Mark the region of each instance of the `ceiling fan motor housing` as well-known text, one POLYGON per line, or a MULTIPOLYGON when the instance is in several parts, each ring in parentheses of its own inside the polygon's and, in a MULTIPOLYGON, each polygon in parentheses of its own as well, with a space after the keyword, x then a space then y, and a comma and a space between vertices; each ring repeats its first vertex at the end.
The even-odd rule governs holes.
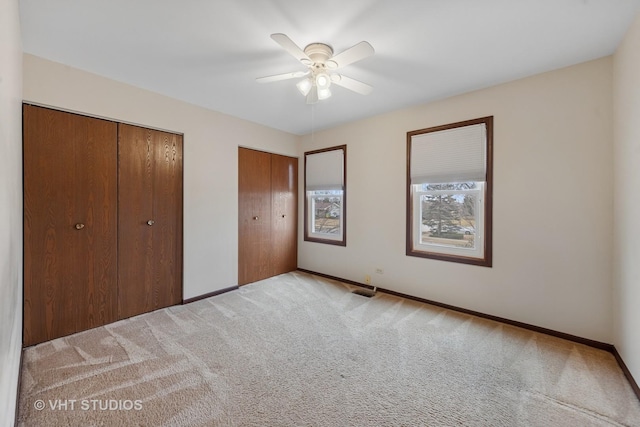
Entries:
POLYGON ((313 43, 306 46, 303 52, 311 59, 312 63, 307 65, 312 66, 317 69, 324 68, 336 68, 338 65, 329 60, 333 55, 333 51, 332 47, 326 44, 320 43, 313 43))

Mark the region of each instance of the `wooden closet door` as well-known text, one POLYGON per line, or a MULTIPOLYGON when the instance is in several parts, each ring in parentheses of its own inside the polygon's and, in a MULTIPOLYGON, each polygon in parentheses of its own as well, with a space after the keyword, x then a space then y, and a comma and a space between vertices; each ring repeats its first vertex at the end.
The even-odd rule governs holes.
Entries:
POLYGON ((260 280, 271 276, 271 169, 271 154, 244 148, 239 148, 239 161, 238 165, 239 177, 239 210, 238 263, 239 267, 238 278, 238 284, 242 285, 260 280))
POLYGON ((297 269, 297 212, 298 170, 298 159, 280 155, 272 154, 271 165, 272 216, 272 275, 278 275, 297 269))
POLYGON ((116 294, 117 198, 116 161, 117 123, 34 106, 23 105, 24 212, 24 345, 28 346, 116 321, 116 294))
POLYGON ((180 303, 182 299, 182 136, 125 124, 119 124, 118 153, 119 210, 118 225, 119 242, 118 253, 118 314, 121 319, 180 303))

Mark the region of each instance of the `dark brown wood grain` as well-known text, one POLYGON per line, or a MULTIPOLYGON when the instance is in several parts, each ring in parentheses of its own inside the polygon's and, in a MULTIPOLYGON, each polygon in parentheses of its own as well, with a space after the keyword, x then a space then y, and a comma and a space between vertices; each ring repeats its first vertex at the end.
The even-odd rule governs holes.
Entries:
POLYGON ((298 158, 289 157, 245 148, 239 148, 239 201, 238 284, 243 285, 297 269, 297 220, 298 158))
POLYGON ((29 105, 23 106, 24 218, 24 333, 23 344, 27 346, 105 324, 116 320, 115 302, 116 298, 117 184, 116 141, 117 123, 29 105), (75 229, 76 224, 82 224, 82 229, 75 229))
POLYGON ((125 318, 180 303, 182 298, 182 136, 125 124, 118 124, 118 163, 119 167, 118 184, 119 209, 118 230, 118 318, 125 318))
POLYGON ((272 205, 272 270, 271 275, 278 275, 297 269, 297 211, 298 173, 298 159, 286 156, 272 154, 271 161, 271 183, 272 205))
POLYGON ((151 131, 155 141, 154 182, 152 227, 153 233, 154 270, 153 280, 156 285, 154 289, 154 309, 182 303, 182 206, 183 200, 182 187, 183 143, 181 135, 156 131, 151 131))
POLYGON ((271 230, 272 226, 271 211, 271 154, 259 151, 239 147, 238 171, 239 211, 238 223, 239 227, 238 242, 238 284, 242 285, 266 278, 271 276, 272 268, 270 263, 271 257, 271 230))

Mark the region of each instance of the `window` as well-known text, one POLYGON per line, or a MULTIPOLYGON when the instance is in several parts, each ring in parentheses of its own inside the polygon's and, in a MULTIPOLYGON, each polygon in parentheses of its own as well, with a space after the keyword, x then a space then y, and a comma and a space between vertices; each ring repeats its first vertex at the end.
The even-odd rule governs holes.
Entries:
POLYGON ((415 131, 407 133, 408 174, 407 178, 407 255, 485 266, 492 266, 492 142, 493 116, 415 131))
POLYGON ((346 158, 346 145, 304 153, 305 155, 305 241, 309 241, 346 246, 346 176, 345 172, 346 158))

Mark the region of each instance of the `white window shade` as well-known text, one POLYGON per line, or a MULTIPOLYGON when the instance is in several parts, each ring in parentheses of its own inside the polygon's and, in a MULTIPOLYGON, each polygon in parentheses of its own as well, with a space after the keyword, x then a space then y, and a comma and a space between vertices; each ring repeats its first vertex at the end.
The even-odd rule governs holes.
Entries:
POLYGON ((306 155, 306 163, 305 167, 306 179, 306 191, 331 190, 342 190, 344 186, 344 151, 340 149, 306 155))
POLYGON ((486 181, 486 125, 482 123, 439 131, 413 135, 411 139, 411 156, 410 175, 412 184, 481 181, 486 181))

